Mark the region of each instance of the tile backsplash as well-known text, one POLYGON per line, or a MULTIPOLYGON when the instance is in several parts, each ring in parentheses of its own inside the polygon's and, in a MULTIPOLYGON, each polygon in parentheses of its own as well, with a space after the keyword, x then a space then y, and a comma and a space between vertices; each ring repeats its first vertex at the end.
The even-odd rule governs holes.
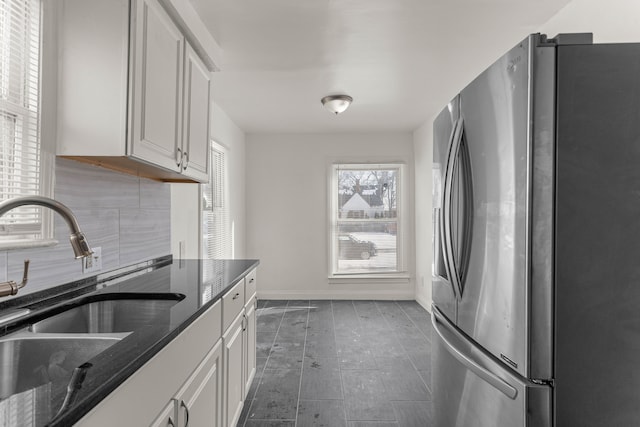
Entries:
MULTIPOLYGON (((90 245, 102 248, 102 272, 126 266, 141 261, 169 254, 171 250, 170 222, 171 196, 169 184, 128 175, 62 158, 56 158, 54 198, 69 207, 73 212, 90 245)), ((55 246, 27 249, 0 251, 0 280, 21 280, 24 259, 31 259, 28 285, 21 290, 19 296, 97 274, 96 272, 83 275, 81 261, 74 259, 70 244, 68 227, 59 215, 55 214, 55 237, 59 242, 55 246)))

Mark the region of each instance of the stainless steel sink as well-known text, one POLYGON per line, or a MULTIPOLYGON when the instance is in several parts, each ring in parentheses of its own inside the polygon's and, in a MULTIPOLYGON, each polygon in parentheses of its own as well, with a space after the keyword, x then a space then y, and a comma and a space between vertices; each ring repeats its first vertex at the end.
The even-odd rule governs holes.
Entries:
POLYGON ((37 392, 48 392, 46 385, 51 382, 68 379, 76 368, 116 343, 128 334, 116 334, 109 336, 94 337, 86 335, 64 335, 60 336, 42 335, 22 332, 5 336, 0 339, 0 401, 14 394, 33 389, 37 392))
MULTIPOLYGON (((32 390, 36 393, 50 393, 50 382, 68 381, 79 368, 88 369, 85 363, 136 330, 148 325, 159 325, 170 320, 170 308, 185 297, 181 294, 170 294, 118 293, 116 294, 97 294, 79 298, 71 302, 56 306, 45 312, 36 313, 34 318, 39 320, 10 334, 0 337, 0 400, 24 391, 32 390)), ((30 322, 27 318, 21 322, 30 322)))
POLYGON ((178 294, 167 294, 161 299, 152 297, 125 299, 107 299, 96 301, 89 301, 69 308, 58 314, 53 315, 31 325, 29 331, 37 333, 88 333, 93 334, 127 332, 135 331, 144 326, 157 324, 164 321, 169 322, 170 308, 185 296, 178 294))

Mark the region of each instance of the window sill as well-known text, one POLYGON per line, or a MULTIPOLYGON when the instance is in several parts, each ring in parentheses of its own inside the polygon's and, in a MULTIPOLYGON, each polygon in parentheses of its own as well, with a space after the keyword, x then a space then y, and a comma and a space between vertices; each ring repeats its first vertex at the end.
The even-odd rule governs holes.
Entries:
POLYGON ((360 274, 338 275, 329 275, 328 280, 328 284, 370 284, 374 283, 387 284, 405 284, 410 282, 411 277, 407 273, 397 272, 399 273, 377 274, 360 274))
POLYGON ((59 242, 55 239, 46 239, 44 240, 12 240, 0 241, 0 251, 4 250, 25 249, 44 247, 51 247, 57 245, 59 242))

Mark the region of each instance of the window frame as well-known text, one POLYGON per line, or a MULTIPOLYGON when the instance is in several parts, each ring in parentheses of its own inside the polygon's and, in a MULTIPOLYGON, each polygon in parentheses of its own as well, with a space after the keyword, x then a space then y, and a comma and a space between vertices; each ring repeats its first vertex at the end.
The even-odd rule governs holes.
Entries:
MULTIPOLYGON (((56 133, 56 112, 57 60, 56 56, 57 50, 55 10, 55 4, 41 0, 36 0, 39 4, 38 50, 38 60, 37 115, 35 119, 36 132, 39 146, 39 187, 38 196, 53 197, 56 133)), ((4 233, 0 230, 0 250, 51 246, 58 243, 54 236, 54 221, 53 212, 48 209, 41 208, 39 232, 34 233, 31 227, 29 232, 17 236, 13 233, 4 233)), ((8 112, 11 108, 5 104, 2 108, 8 112)))
MULTIPOLYGON (((330 284, 351 283, 361 283, 366 284, 379 280, 386 283, 406 283, 410 278, 408 270, 408 241, 406 233, 409 218, 408 201, 408 169, 405 161, 386 161, 374 162, 352 161, 335 161, 330 163, 328 175, 328 219, 327 223, 328 229, 328 278, 330 284), (366 272, 340 272, 337 267, 338 255, 338 205, 339 201, 338 192, 338 169, 369 170, 380 170, 397 169, 396 210, 396 270, 376 272, 372 271, 366 272)), ((379 221, 388 221, 383 218, 379 221)))

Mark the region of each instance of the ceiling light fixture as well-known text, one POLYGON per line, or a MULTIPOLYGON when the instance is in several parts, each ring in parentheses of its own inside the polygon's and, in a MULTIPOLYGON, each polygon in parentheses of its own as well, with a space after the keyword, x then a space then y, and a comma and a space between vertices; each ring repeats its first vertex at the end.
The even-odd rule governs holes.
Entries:
POLYGON ((345 111, 349 106, 353 100, 353 98, 347 95, 330 95, 322 98, 321 102, 325 108, 336 115, 345 111))

